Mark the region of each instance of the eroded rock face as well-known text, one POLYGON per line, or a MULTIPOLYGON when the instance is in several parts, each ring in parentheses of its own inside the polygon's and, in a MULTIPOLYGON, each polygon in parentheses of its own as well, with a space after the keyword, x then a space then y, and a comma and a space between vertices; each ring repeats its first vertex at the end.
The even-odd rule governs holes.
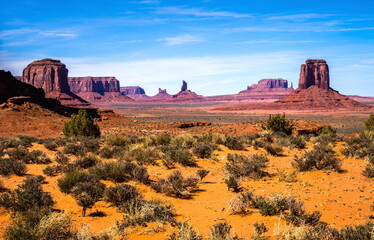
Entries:
POLYGON ((326 90, 330 88, 329 69, 327 64, 325 60, 319 59, 308 59, 305 64, 302 64, 301 66, 299 82, 299 88, 302 89, 306 89, 310 87, 311 86, 316 86, 322 89, 326 89, 326 90))
POLYGON ((22 81, 29 84, 34 86, 37 88, 42 88, 45 93, 54 92, 54 91, 64 93, 69 93, 70 91, 68 80, 68 70, 65 65, 58 60, 47 58, 41 60, 35 61, 31 63, 23 70, 22 81))
POLYGON ((86 77, 69 77, 68 80, 70 88, 72 92, 77 94, 83 92, 95 92, 101 94, 103 94, 109 92, 120 92, 120 84, 118 80, 114 77, 93 77, 90 76, 86 77))
POLYGON ((182 87, 181 86, 181 91, 185 91, 188 90, 187 82, 183 80, 182 87))
POLYGON ((130 86, 126 87, 122 87, 120 88, 120 92, 125 95, 143 94, 145 94, 145 90, 142 88, 138 86, 130 86))
POLYGON ((161 93, 167 93, 167 90, 165 89, 158 88, 160 89, 158 89, 159 93, 163 94, 161 93))
POLYGON ((284 96, 293 91, 294 90, 292 85, 291 83, 291 88, 288 87, 288 81, 284 79, 280 78, 276 79, 262 79, 258 81, 258 83, 247 87, 247 89, 240 92, 238 93, 241 94, 262 94, 266 99, 266 95, 271 94, 273 95, 276 94, 284 96))

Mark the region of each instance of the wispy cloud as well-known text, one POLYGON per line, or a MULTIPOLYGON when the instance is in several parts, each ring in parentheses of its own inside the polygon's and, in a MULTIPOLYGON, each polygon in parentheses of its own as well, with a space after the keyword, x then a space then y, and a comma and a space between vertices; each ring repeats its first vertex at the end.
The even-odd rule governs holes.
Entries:
POLYGON ((177 7, 161 7, 155 9, 154 13, 159 14, 181 15, 185 15, 201 17, 221 17, 242 18, 248 18, 252 16, 249 14, 245 14, 226 11, 209 11, 203 10, 199 8, 195 8, 177 7))
POLYGON ((60 29, 54 30, 44 30, 28 28, 21 28, 19 29, 12 29, 0 31, 0 38, 16 36, 20 35, 31 34, 35 34, 35 33, 39 34, 43 36, 50 37, 67 37, 71 38, 72 37, 76 37, 77 35, 68 30, 58 30, 60 29))
POLYGON ((169 37, 165 38, 157 39, 157 41, 166 42, 164 43, 168 46, 171 46, 180 45, 188 43, 195 43, 202 42, 206 41, 206 40, 200 37, 188 34, 182 34, 184 35, 180 35, 173 37, 169 37))
POLYGON ((159 4, 160 2, 161 1, 153 0, 145 0, 141 1, 134 1, 129 3, 144 4, 159 4))
POLYGON ((141 43, 145 41, 142 40, 127 40, 123 41, 118 42, 120 43, 126 44, 131 43, 141 43))
POLYGON ((338 28, 324 27, 308 25, 296 25, 294 26, 265 27, 246 27, 230 29, 226 29, 227 32, 342 32, 361 31, 367 31, 374 30, 374 27, 352 28, 338 28))
POLYGON ((313 43, 322 42, 320 41, 302 40, 297 41, 284 41, 278 40, 280 41, 274 40, 256 40, 252 41, 247 41, 237 42, 237 44, 266 44, 270 43, 279 44, 298 44, 309 43, 313 43))
POLYGON ((267 18, 267 20, 283 20, 300 21, 312 19, 318 19, 325 18, 333 16, 336 16, 333 14, 319 14, 312 13, 308 14, 294 14, 290 15, 272 16, 267 18))
POLYGON ((361 31, 374 30, 374 27, 366 27, 362 28, 346 28, 330 29, 316 30, 316 32, 346 32, 357 31, 361 31))

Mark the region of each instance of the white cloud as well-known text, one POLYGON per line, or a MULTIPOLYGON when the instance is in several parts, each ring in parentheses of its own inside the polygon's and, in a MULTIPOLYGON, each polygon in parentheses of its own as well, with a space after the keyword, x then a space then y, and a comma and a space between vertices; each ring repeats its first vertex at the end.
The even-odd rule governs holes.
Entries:
POLYGON ((284 20, 301 21, 311 19, 315 19, 326 18, 332 16, 336 16, 333 14, 317 14, 311 13, 313 14, 295 14, 289 15, 273 16, 266 18, 269 20, 284 20))
POLYGON ((4 30, 0 32, 0 38, 9 37, 21 35, 34 34, 39 34, 43 36, 50 37, 76 37, 76 34, 73 33, 69 30, 62 30, 64 29, 58 30, 60 29, 54 30, 44 30, 28 28, 22 28, 18 29, 12 29, 4 30))
POLYGON ((162 14, 183 15, 187 15, 201 17, 222 17, 243 18, 248 18, 252 16, 249 14, 245 14, 232 12, 224 11, 205 11, 201 9, 197 8, 174 7, 173 7, 161 7, 155 9, 154 13, 158 14, 162 14))
POLYGON ((180 35, 173 37, 169 37, 165 38, 157 39, 157 41, 166 42, 164 43, 168 46, 171 46, 180 45, 188 43, 195 43, 202 42, 206 41, 206 40, 199 37, 188 34, 182 34, 184 35, 180 35))

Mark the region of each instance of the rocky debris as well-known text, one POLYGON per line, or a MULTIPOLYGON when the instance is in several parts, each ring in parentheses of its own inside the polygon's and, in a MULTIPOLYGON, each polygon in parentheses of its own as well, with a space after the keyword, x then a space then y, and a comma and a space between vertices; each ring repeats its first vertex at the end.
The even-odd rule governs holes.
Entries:
POLYGON ((183 80, 181 88, 181 93, 183 91, 187 91, 188 90, 188 86, 186 81, 183 80))
POLYGON ((322 89, 326 89, 326 90, 330 88, 329 69, 327 64, 325 60, 319 59, 307 59, 306 64, 302 64, 301 66, 299 82, 299 88, 302 89, 306 89, 311 86, 316 86, 322 89))
POLYGON ((71 91, 76 94, 78 93, 85 92, 96 92, 103 95, 104 93, 111 92, 116 92, 120 93, 120 84, 118 80, 114 77, 93 77, 90 76, 86 77, 69 77, 68 80, 70 88, 71 91))
POLYGON ((189 128, 199 126, 209 126, 213 124, 210 122, 185 122, 183 123, 179 123, 177 127, 180 128, 189 128))
POLYGON ((246 90, 239 92, 239 94, 260 94, 258 93, 264 94, 271 93, 275 93, 279 92, 280 93, 287 94, 293 91, 293 87, 289 88, 288 85, 288 81, 284 79, 280 78, 276 79, 263 79, 259 80, 257 84, 254 84, 250 86, 248 86, 246 90))
POLYGON ((53 98, 60 101, 63 105, 75 107, 94 107, 86 101, 71 92, 68 82, 68 70, 64 64, 60 60, 56 60, 48 58, 47 59, 38 60, 31 63, 24 69, 21 81, 28 84, 33 85, 34 87, 43 89, 46 94, 46 98, 53 98))

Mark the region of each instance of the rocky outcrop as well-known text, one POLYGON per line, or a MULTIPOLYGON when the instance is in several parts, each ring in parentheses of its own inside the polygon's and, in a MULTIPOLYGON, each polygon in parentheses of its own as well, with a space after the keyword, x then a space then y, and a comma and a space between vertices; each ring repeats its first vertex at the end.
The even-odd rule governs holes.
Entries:
POLYGON ((45 96, 44 90, 22 82, 13 77, 10 72, 0 70, 0 109, 20 109, 16 106, 21 106, 24 104, 31 103, 36 104, 44 108, 63 115, 70 115, 71 112, 74 112, 72 108, 62 106, 58 100, 47 98, 45 96))
POLYGON ((68 79, 70 88, 72 92, 76 94, 80 97, 87 101, 98 105, 111 102, 122 102, 133 101, 130 98, 120 93, 120 84, 118 80, 114 77, 95 77, 89 76, 87 77, 69 77, 68 79))
POLYGON ((128 86, 126 87, 122 87, 120 88, 120 92, 125 95, 132 95, 141 94, 145 95, 145 90, 142 88, 138 86, 128 86))
POLYGON ((93 77, 89 76, 87 77, 69 77, 68 80, 69 85, 72 92, 76 94, 78 93, 85 92, 96 92, 100 94, 103 94, 109 92, 120 92, 120 84, 118 80, 114 77, 93 77))
POLYGON ((188 89, 188 87, 187 82, 186 82, 183 80, 181 88, 181 93, 183 91, 187 91, 188 89))
POLYGON ((68 70, 65 65, 58 60, 47 58, 41 60, 35 61, 31 63, 23 70, 22 81, 29 84, 34 86, 37 88, 42 88, 46 94, 54 91, 64 93, 70 93, 70 90, 68 82, 68 70))
POLYGON ((33 85, 34 87, 43 89, 46 94, 46 98, 52 98, 60 101, 63 105, 75 107, 93 107, 93 106, 70 91, 70 88, 68 82, 68 70, 64 64, 57 60, 47 58, 41 60, 35 61, 31 63, 24 69, 21 81, 28 84, 33 85))
POLYGON ((289 89, 288 85, 288 81, 284 79, 280 78, 278 79, 263 79, 259 80, 257 84, 254 84, 250 86, 248 86, 246 90, 239 92, 239 94, 254 94, 263 93, 261 94, 273 93, 277 92, 287 94, 293 91, 294 90, 292 86, 289 89))
POLYGON ((316 86, 322 89, 326 89, 326 90, 330 88, 329 69, 327 64, 325 60, 319 59, 307 59, 305 64, 302 64, 301 66, 299 82, 299 88, 302 89, 306 89, 311 86, 316 86))
POLYGON ((157 94, 151 98, 154 99, 164 99, 172 97, 170 96, 172 95, 168 94, 166 89, 163 89, 159 88, 159 90, 158 94, 157 94))

